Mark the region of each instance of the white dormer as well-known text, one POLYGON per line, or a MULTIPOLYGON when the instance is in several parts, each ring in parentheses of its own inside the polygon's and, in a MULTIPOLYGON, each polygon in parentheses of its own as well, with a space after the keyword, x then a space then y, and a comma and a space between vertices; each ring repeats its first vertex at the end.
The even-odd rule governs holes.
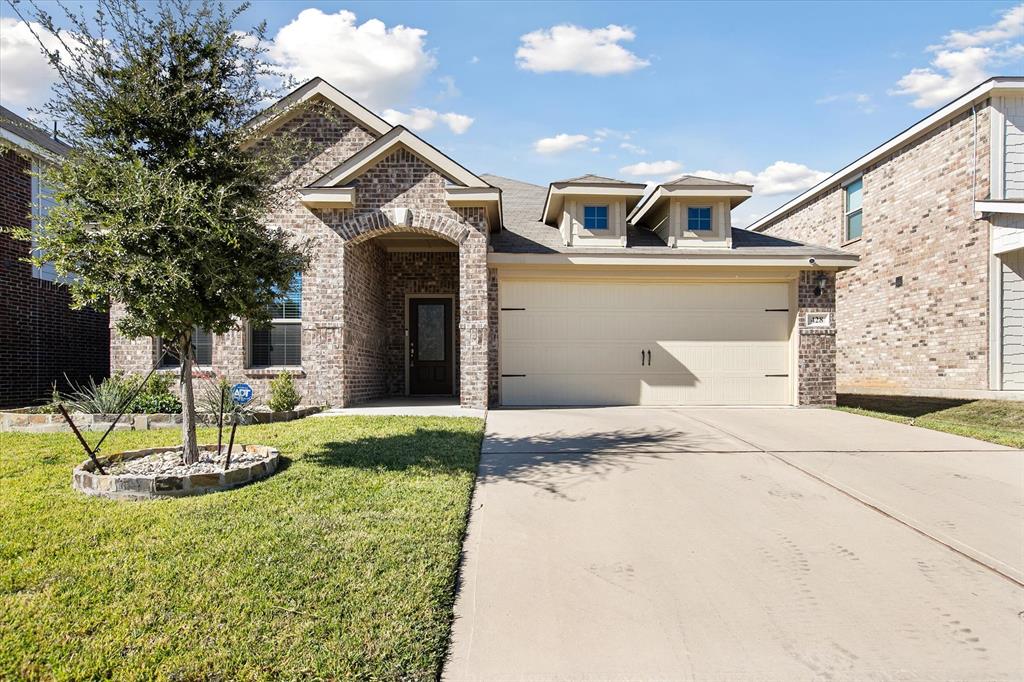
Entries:
POLYGON ((658 186, 639 204, 629 217, 629 222, 640 227, 654 231, 671 247, 683 248, 732 247, 731 210, 752 195, 752 186, 705 178, 685 175, 658 186))
POLYGON ((612 247, 625 247, 627 237, 627 216, 643 196, 645 185, 592 175, 584 176, 550 183, 541 221, 559 229, 563 244, 567 246, 612 247))

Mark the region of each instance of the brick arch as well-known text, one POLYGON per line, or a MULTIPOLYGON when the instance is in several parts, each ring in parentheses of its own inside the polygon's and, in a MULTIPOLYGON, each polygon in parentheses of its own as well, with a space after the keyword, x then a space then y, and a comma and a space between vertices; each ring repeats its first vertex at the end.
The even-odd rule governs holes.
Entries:
POLYGON ((410 219, 404 220, 401 214, 403 209, 388 208, 348 219, 335 226, 334 230, 345 240, 347 246, 353 246, 387 233, 402 232, 422 234, 440 238, 460 246, 476 230, 470 225, 438 213, 408 208, 410 219))

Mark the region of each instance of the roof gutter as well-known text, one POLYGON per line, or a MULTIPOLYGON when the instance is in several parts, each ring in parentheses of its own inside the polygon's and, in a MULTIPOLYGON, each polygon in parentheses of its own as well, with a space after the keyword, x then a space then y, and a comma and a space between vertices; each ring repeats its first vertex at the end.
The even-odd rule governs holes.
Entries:
POLYGON ((581 254, 559 253, 531 254, 492 252, 487 256, 488 265, 503 266, 558 265, 601 265, 643 267, 661 266, 716 267, 784 267, 806 269, 847 269, 856 265, 859 259, 858 255, 825 254, 818 256, 793 256, 766 254, 755 254, 737 255, 733 249, 733 253, 688 255, 674 254, 662 254, 594 253, 581 254))

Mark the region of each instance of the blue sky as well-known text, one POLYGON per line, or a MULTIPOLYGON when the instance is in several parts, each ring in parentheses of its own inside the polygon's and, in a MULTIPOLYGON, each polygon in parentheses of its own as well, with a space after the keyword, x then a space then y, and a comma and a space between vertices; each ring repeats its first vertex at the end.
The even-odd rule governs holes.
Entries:
MULTIPOLYGON (((1024 6, 1011 2, 881 3, 472 3, 256 2, 246 18, 268 20, 273 55, 299 79, 321 75, 395 122, 402 122, 469 168, 540 183, 590 172, 638 181, 655 181, 683 173, 701 173, 755 183, 755 197, 735 210, 733 222, 743 226, 991 75, 1024 75, 1024 6)), ((21 113, 45 96, 46 66, 33 56, 9 7, 3 7, 0 28, 0 102, 21 113)))

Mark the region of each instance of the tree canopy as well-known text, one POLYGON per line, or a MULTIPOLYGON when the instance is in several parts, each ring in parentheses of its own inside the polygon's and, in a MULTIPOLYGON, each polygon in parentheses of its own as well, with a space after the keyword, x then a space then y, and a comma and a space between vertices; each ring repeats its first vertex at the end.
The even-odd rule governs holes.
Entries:
MULTIPOLYGON (((286 139, 259 146, 258 154, 247 143, 253 131, 246 125, 281 88, 284 79, 265 55, 263 24, 245 32, 235 26, 247 6, 227 9, 221 2, 173 0, 144 5, 136 0, 106 1, 90 16, 66 11, 64 27, 34 3, 30 19, 60 40, 60 49, 44 50, 60 77, 43 112, 61 123, 62 135, 73 148, 65 161, 47 168, 44 176, 57 201, 37 234, 36 261, 50 261, 67 278, 75 305, 105 309, 112 300, 123 309, 116 328, 126 337, 164 337, 187 352, 194 327, 222 334, 246 319, 257 324, 266 321, 271 303, 307 261, 308 246, 265 222, 282 197, 282 188, 275 181, 297 152, 286 139)), ((182 373, 186 421, 194 425, 191 402, 191 374, 184 359, 182 373)), ((193 446, 186 433, 186 457, 193 446)))

